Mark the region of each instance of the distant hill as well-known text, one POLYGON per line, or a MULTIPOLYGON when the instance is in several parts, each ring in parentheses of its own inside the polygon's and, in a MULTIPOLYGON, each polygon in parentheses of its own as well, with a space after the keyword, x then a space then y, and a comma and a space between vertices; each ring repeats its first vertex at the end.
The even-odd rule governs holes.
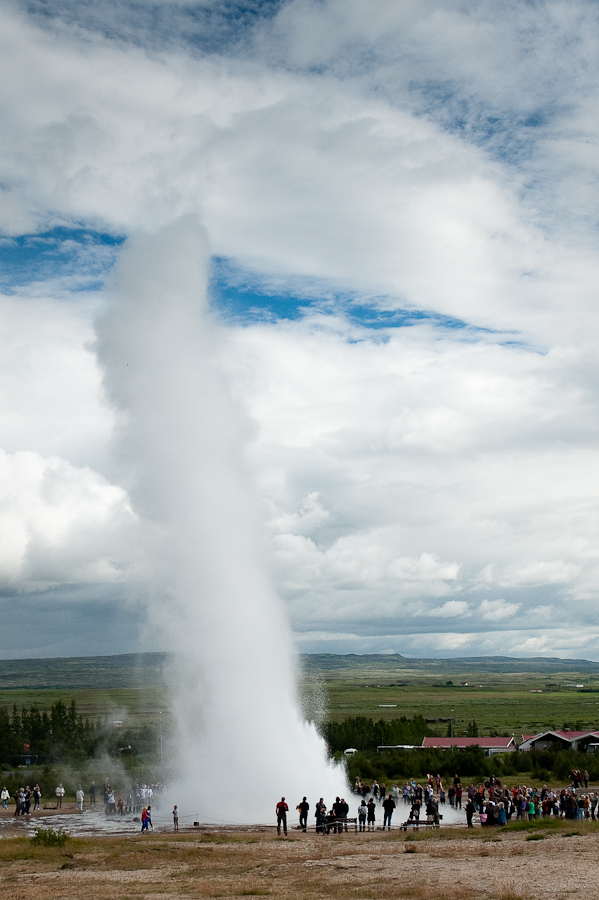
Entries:
POLYGON ((599 662, 580 659, 569 659, 538 657, 532 658, 520 658, 493 656, 444 659, 427 658, 419 659, 405 657, 399 654, 349 654, 345 655, 327 654, 305 654, 302 659, 305 670, 309 672, 321 671, 331 673, 335 670, 368 670, 387 671, 391 674, 403 671, 424 674, 460 674, 489 672, 498 673, 541 673, 545 674, 558 673, 599 673, 599 662))
POLYGON ((163 684, 163 670, 168 661, 168 654, 160 652, 107 656, 12 660, 0 660, 0 689, 76 689, 150 687, 163 684))
MULTIPOLYGON (((107 656, 12 660, 0 660, 0 690, 13 689, 98 689, 147 687, 157 687, 163 684, 164 668, 168 665, 169 654, 162 652, 142 653, 107 656)), ((367 676, 374 673, 400 677, 402 673, 421 674, 440 674, 525 673, 555 674, 566 675, 599 673, 599 662, 579 659, 490 657, 469 657, 449 659, 415 659, 396 654, 306 654, 301 657, 303 670, 310 675, 321 675, 325 677, 346 676, 353 672, 367 676)))

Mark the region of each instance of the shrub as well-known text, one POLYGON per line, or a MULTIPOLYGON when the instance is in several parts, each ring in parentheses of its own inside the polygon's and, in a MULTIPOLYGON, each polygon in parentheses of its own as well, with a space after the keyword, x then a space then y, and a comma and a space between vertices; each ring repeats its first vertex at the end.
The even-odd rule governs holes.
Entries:
POLYGON ((48 827, 44 828, 40 827, 36 827, 32 839, 32 843, 39 846, 48 847, 63 847, 71 837, 67 831, 61 828, 55 829, 48 827))

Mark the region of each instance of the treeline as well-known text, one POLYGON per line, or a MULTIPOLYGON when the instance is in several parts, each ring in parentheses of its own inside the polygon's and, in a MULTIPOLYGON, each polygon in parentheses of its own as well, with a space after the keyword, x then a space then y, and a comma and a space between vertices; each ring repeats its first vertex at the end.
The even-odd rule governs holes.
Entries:
POLYGON ((125 745, 128 753, 155 752, 156 741, 153 729, 146 727, 135 733, 118 731, 99 719, 93 720, 80 714, 74 700, 67 706, 61 699, 53 704, 49 710, 40 710, 36 705, 18 710, 16 704, 12 709, 0 708, 0 763, 17 766, 28 758, 33 762, 70 764, 79 763, 106 753, 111 755, 117 752, 119 747, 125 745))
POLYGON ((433 734, 422 715, 416 715, 411 719, 404 716, 388 720, 381 719, 376 721, 371 718, 359 716, 346 719, 340 722, 329 721, 324 723, 323 730, 323 735, 332 752, 342 751, 349 748, 353 748, 360 751, 373 750, 382 745, 396 745, 401 744, 420 745, 424 737, 433 734))

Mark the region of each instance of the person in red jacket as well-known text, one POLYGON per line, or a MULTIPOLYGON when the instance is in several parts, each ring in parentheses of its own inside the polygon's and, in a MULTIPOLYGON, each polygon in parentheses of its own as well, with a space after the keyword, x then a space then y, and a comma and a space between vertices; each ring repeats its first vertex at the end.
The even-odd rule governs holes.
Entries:
POLYGON ((141 831, 148 831, 151 825, 153 830, 153 827, 151 817, 151 806, 147 807, 144 807, 141 814, 141 831))
POLYGON ((277 833, 281 835, 281 828, 282 826, 286 837, 287 835, 287 813, 289 808, 283 795, 280 802, 276 804, 277 827, 277 833))

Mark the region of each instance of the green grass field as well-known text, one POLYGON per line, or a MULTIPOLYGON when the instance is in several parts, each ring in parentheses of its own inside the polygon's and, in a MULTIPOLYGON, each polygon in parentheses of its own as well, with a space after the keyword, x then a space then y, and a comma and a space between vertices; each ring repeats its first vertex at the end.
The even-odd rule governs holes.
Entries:
MULTIPOLYGON (((585 661, 478 659, 456 660, 410 660, 395 656, 349 656, 315 655, 302 658, 302 691, 307 709, 334 720, 359 715, 376 719, 419 714, 434 721, 430 725, 438 734, 445 733, 448 719, 453 718, 455 735, 464 734, 468 723, 475 719, 480 734, 497 733, 513 734, 518 741, 522 733, 534 733, 549 727, 595 728, 599 726, 599 664, 585 661), (583 690, 566 686, 583 683, 583 690)), ((43 710, 60 698, 67 704, 74 699, 80 712, 90 717, 123 721, 124 728, 158 723, 161 711, 163 727, 168 728, 169 715, 168 694, 161 675, 168 659, 165 654, 144 654, 127 656, 50 660, 0 661, 0 707, 36 705, 43 710)))
POLYGON ((61 700, 68 706, 74 699, 79 713, 86 717, 94 719, 98 718, 109 722, 122 721, 124 728, 131 727, 136 728, 146 724, 157 724, 159 715, 163 714, 163 723, 166 727, 169 717, 169 703, 166 688, 99 688, 95 689, 75 689, 71 690, 46 688, 42 690, 26 689, 8 689, 0 690, 0 705, 11 709, 16 702, 18 709, 35 705, 41 710, 48 709, 54 702, 61 700))
POLYGON ((378 666, 378 658, 358 658, 354 666, 334 668, 328 659, 326 668, 317 668, 315 658, 307 672, 306 682, 309 691, 311 681, 318 681, 322 695, 326 700, 326 716, 335 721, 357 715, 383 719, 420 714, 431 721, 431 728, 443 734, 451 717, 454 721, 454 735, 464 734, 469 722, 475 721, 481 734, 497 732, 521 738, 522 733, 534 733, 549 728, 575 727, 592 729, 599 728, 599 664, 578 661, 579 667, 566 668, 562 660, 548 661, 512 660, 501 664, 493 660, 442 660, 411 661, 409 669, 400 658, 394 662, 386 659, 378 666), (584 684, 584 689, 572 688, 573 684, 584 684))
POLYGON ((513 734, 520 741, 522 733, 534 733, 549 728, 561 729, 565 725, 572 728, 593 729, 598 728, 599 695, 559 687, 543 688, 543 694, 532 693, 515 678, 513 683, 485 684, 481 687, 455 687, 416 681, 408 685, 396 686, 330 681, 326 687, 328 701, 328 717, 335 720, 358 715, 381 719, 420 714, 431 721, 431 726, 437 733, 443 733, 450 718, 454 720, 454 735, 464 734, 469 722, 475 720, 480 734, 500 733, 513 734))

